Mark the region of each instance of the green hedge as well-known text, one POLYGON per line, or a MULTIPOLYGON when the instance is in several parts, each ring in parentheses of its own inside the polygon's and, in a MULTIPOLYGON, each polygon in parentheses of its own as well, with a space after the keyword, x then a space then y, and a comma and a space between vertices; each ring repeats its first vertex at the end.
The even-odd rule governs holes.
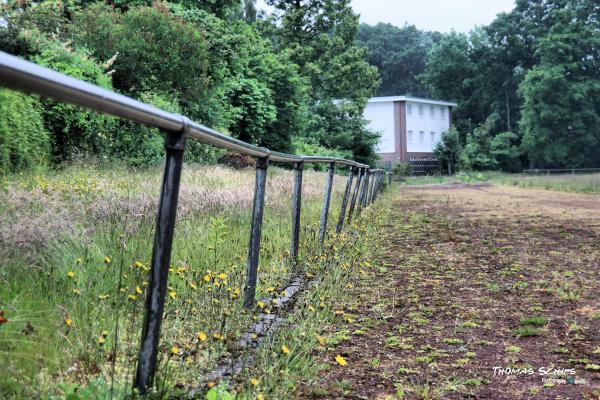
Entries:
POLYGON ((0 88, 0 174, 5 174, 14 171, 45 163, 50 159, 51 143, 49 134, 45 129, 38 100, 32 97, 0 88))

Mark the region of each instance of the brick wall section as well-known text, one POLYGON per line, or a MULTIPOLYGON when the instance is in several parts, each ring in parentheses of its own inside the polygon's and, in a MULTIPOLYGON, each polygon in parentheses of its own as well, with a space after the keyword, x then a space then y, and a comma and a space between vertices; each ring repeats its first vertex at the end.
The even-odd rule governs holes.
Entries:
POLYGON ((430 158, 435 157, 435 156, 433 152, 409 152, 407 153, 406 154, 406 158, 407 162, 410 158, 430 158))
POLYGON ((396 150, 396 161, 402 162, 406 162, 407 145, 406 138, 406 102, 404 101, 394 102, 394 127, 396 150))

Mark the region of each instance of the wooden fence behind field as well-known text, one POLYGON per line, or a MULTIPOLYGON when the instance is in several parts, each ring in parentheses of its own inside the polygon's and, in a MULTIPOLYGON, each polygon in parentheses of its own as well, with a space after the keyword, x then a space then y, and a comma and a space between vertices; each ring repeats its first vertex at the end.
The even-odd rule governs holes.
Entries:
POLYGON ((320 163, 328 165, 320 223, 319 241, 321 245, 327 232, 328 218, 335 168, 341 167, 349 170, 336 229, 340 233, 345 221, 350 222, 355 209, 357 214, 373 202, 386 185, 385 172, 354 161, 340 158, 286 154, 255 146, 233 138, 194 122, 183 116, 168 112, 130 98, 23 60, 0 51, 0 86, 46 97, 58 101, 85 107, 95 111, 160 129, 165 134, 165 166, 159 201, 145 311, 146 315, 142 329, 142 341, 139 352, 134 386, 144 394, 151 387, 156 370, 160 331, 162 321, 176 217, 181 174, 187 139, 192 139, 221 148, 256 157, 256 175, 244 297, 244 305, 250 309, 254 304, 257 278, 267 173, 270 162, 288 163, 294 165, 294 186, 292 196, 292 237, 290 247, 290 256, 293 261, 298 253, 303 168, 305 163, 320 163))

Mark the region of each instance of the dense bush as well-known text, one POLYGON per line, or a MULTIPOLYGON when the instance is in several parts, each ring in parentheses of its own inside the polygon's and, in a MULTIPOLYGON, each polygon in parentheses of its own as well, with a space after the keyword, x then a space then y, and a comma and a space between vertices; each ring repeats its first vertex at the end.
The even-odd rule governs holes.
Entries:
MULTIPOLYGON (((63 103, 50 100, 43 100, 44 111, 43 115, 46 128, 53 135, 53 153, 58 161, 71 160, 91 156, 105 158, 111 154, 115 138, 111 135, 115 126, 115 120, 103 114, 90 111, 63 103)), ((41 65, 46 66, 82 80, 86 81, 111 90, 111 82, 110 78, 99 64, 87 56, 84 52, 53 45, 34 57, 34 61, 41 65)))
POLYGON ((46 162, 50 159, 50 137, 44 127, 39 104, 35 98, 6 90, 0 88, 0 175, 46 162))

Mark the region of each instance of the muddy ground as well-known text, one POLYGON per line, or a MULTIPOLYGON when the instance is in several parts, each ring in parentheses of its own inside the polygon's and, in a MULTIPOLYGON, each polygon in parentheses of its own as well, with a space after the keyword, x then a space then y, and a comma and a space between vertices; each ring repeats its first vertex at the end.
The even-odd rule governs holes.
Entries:
POLYGON ((482 185, 460 186, 402 188, 388 204, 387 226, 381 233, 378 265, 367 267, 352 289, 354 301, 340 305, 340 321, 327 332, 327 350, 320 355, 327 368, 321 372, 318 382, 307 384, 299 398, 357 399, 600 399, 600 196, 482 185), (349 363, 342 367, 331 360, 340 353, 349 363))

